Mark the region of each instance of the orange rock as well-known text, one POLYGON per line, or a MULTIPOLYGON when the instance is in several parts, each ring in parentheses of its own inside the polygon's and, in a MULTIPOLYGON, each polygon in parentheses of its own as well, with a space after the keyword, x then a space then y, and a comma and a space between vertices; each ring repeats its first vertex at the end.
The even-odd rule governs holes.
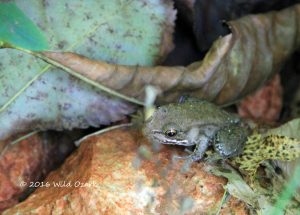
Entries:
POLYGON ((247 97, 242 100, 238 108, 239 115, 245 118, 248 118, 265 123, 269 123, 271 124, 277 121, 279 117, 282 107, 282 87, 280 81, 280 77, 277 73, 270 82, 259 90, 253 95, 247 97))
POLYGON ((2 153, 0 157, 0 212, 6 208, 12 206, 18 202, 18 198, 28 187, 29 182, 36 180, 41 176, 41 170, 40 172, 37 170, 41 169, 42 164, 41 160, 43 156, 43 151, 40 137, 38 135, 34 135, 23 141, 15 145, 11 145, 5 149, 2 153))
POLYGON ((42 133, 35 134, 14 144, 8 144, 18 137, 13 137, 2 142, 3 145, 7 145, 7 147, 0 150, 0 213, 5 209, 17 204, 20 197, 24 199, 24 191, 26 194, 39 186, 39 182, 43 177, 63 160, 70 152, 74 146, 72 139, 68 134, 56 132, 40 132, 42 133), (56 141, 60 139, 60 142, 56 141))
MULTIPOLYGON (((182 152, 182 148, 167 146, 162 148, 159 153, 147 150, 151 145, 136 131, 122 129, 91 137, 82 142, 79 149, 68 158, 61 168, 51 173, 43 183, 45 187, 38 188, 28 199, 12 208, 5 211, 4 214, 13 214, 17 213, 24 214, 116 214, 172 214, 186 211, 186 214, 203 214, 216 212, 224 192, 223 186, 226 182, 225 178, 216 177, 202 170, 204 163, 193 163, 186 173, 181 171, 184 160, 171 161, 173 153, 182 152)), ((239 214, 247 214, 246 206, 233 198, 221 210, 239 214)))

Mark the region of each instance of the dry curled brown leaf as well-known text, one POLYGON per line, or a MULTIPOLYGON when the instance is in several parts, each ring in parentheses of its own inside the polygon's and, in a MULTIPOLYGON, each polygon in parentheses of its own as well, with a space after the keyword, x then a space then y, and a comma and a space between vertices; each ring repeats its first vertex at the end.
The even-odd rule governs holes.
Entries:
POLYGON ((44 56, 64 66, 69 68, 85 77, 117 91, 128 96, 136 98, 141 100, 144 99, 144 87, 149 84, 158 87, 162 92, 158 100, 161 102, 170 102, 176 100, 181 94, 188 94, 194 97, 204 98, 215 102, 221 104, 233 102, 250 93, 258 88, 276 72, 280 70, 282 64, 299 46, 300 5, 296 5, 281 11, 247 16, 237 20, 228 22, 230 28, 232 33, 215 41, 212 47, 202 61, 196 62, 186 67, 177 66, 173 67, 158 66, 154 67, 127 66, 110 64, 100 61, 96 61, 71 53, 43 52, 44 56))

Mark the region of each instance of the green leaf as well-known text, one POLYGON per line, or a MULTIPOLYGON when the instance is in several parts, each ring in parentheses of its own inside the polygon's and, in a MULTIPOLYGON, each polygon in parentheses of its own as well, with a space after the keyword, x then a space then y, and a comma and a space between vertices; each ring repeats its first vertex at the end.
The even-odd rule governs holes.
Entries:
MULTIPOLYGON (((152 65, 164 56, 161 51, 166 26, 171 29, 170 13, 174 15, 171 2, 158 0, 144 1, 137 0, 85 1, 76 0, 70 1, 66 0, 56 1, 28 0, 16 0, 16 5, 37 25, 44 31, 52 50, 65 50, 78 53, 92 59, 100 59, 121 64, 136 65, 152 65)), ((0 49, 0 56, 1 60, 0 67, 0 139, 4 139, 13 134, 18 132, 37 129, 63 129, 82 128, 104 124, 119 120, 127 114, 132 113, 133 107, 124 101, 113 97, 71 76, 60 69, 52 67, 43 61, 28 54, 11 49, 0 49)))
MULTIPOLYGON (((47 36, 51 49, 55 50, 72 51, 93 59, 100 59, 112 63, 131 65, 152 65, 161 59, 165 54, 162 49, 163 38, 169 30, 173 26, 168 26, 168 19, 175 19, 171 1, 152 0, 148 1, 130 0, 119 0, 81 1, 77 0, 71 1, 66 0, 56 1, 48 1, 45 3, 41 0, 15 0, 17 6, 40 27, 41 27, 47 36)), ((169 25, 173 25, 171 20, 169 25)))
POLYGON ((39 29, 14 3, 0 3, 0 42, 1 46, 8 47, 15 47, 22 48, 35 51, 44 50, 48 49, 48 44, 43 34, 39 29))

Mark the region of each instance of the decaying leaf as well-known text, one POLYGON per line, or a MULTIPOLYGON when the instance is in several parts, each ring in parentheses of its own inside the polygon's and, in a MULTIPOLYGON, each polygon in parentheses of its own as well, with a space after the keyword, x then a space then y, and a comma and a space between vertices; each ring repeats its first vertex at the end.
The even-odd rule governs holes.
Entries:
POLYGON ((144 96, 144 86, 148 84, 155 86, 161 90, 162 94, 159 98, 159 102, 170 102, 176 100, 181 94, 188 94, 194 97, 199 97, 214 101, 220 104, 232 102, 248 94, 256 89, 260 86, 276 72, 279 71, 283 63, 299 46, 299 41, 298 37, 300 18, 300 5, 297 5, 278 12, 271 12, 266 14, 246 16, 238 20, 228 22, 232 33, 215 41, 212 47, 203 60, 192 64, 187 67, 166 67, 160 66, 154 67, 126 66, 111 64, 101 61, 96 61, 71 53, 65 53, 43 52, 44 56, 60 64, 73 70, 84 77, 116 90, 128 96, 143 100, 144 96))
POLYGON ((263 134, 255 133, 249 136, 245 145, 244 151, 240 156, 232 158, 230 162, 234 165, 238 166, 239 170, 245 175, 251 184, 254 180, 255 174, 257 169, 262 162, 266 160, 289 161, 295 160, 300 157, 300 139, 299 132, 300 119, 295 119, 277 128, 270 129, 263 134))
MULTIPOLYGON (((44 31, 52 50, 67 50, 82 54, 92 59, 101 59, 109 62, 132 65, 152 65, 163 59, 172 47, 172 34, 175 15, 171 1, 153 0, 154 1, 138 0, 129 1, 123 0, 99 1, 81 1, 77 0, 71 1, 64 0, 57 2, 50 1, 32 0, 27 1, 17 0, 16 5, 36 24, 44 31)), ((17 132, 38 129, 71 129, 75 127, 84 128, 90 126, 96 126, 119 120, 133 111, 133 106, 124 101, 104 93, 73 77, 59 69, 51 66, 33 56, 11 49, 0 49, 0 56, 1 60, 0 67, 0 141, 17 132)))
MULTIPOLYGON (((230 167, 226 166, 229 171, 222 171, 216 167, 209 170, 219 176, 227 177, 228 181, 226 188, 229 193, 249 204, 257 213, 266 214, 274 214, 269 212, 273 209, 272 205, 274 205, 279 195, 283 188, 284 182, 277 177, 273 177, 271 181, 275 187, 271 189, 266 189, 260 186, 254 179, 255 173, 260 163, 264 160, 283 160, 288 161, 295 159, 300 156, 300 143, 298 131, 300 123, 299 119, 297 119, 280 126, 279 128, 271 129, 267 132, 263 134, 254 134, 249 137, 245 146, 244 152, 238 157, 233 158, 229 161, 232 165, 237 166, 247 180, 248 184, 243 180, 235 170, 230 167)), ((286 203, 286 210, 288 214, 292 214, 299 209, 299 199, 291 199, 289 198, 286 203)), ((265 168, 272 168, 268 166, 265 168)))
MULTIPOLYGON (((256 209, 260 208, 259 207, 260 202, 258 201, 260 197, 260 194, 254 191, 253 190, 243 179, 239 174, 238 172, 233 169, 229 167, 226 167, 229 169, 225 171, 215 166, 211 166, 213 167, 209 167, 208 171, 212 172, 215 175, 224 177, 228 179, 228 182, 224 187, 230 194, 231 195, 239 199, 256 209)), ((266 198, 267 197, 261 196, 261 199, 265 199, 264 201, 265 201, 266 205, 270 204, 266 198)))
MULTIPOLYGON (((300 139, 300 132, 299 134, 300 126, 300 119, 298 118, 288 122, 277 128, 271 129, 268 132, 268 134, 274 134, 287 136, 291 138, 300 139)), ((296 160, 291 162, 275 161, 274 161, 276 165, 280 167, 283 171, 283 175, 284 174, 286 178, 290 178, 293 174, 295 167, 300 164, 300 158, 296 160)))
POLYGON ((278 160, 289 161, 294 160, 300 156, 300 140, 299 140, 285 136, 275 135, 273 134, 264 136, 260 134, 254 134, 249 136, 247 142, 245 143, 245 147, 243 153, 239 156, 232 159, 232 162, 236 165, 238 165, 240 171, 245 174, 251 184, 253 183, 256 171, 259 166, 263 161, 271 159, 272 160, 278 160))

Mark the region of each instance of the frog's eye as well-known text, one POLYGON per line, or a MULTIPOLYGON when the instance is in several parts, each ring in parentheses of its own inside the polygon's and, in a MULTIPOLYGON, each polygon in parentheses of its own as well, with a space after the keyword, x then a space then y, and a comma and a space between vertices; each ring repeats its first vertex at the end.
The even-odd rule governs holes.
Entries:
POLYGON ((165 135, 169 137, 173 137, 177 134, 177 130, 173 128, 170 129, 165 132, 165 135))

